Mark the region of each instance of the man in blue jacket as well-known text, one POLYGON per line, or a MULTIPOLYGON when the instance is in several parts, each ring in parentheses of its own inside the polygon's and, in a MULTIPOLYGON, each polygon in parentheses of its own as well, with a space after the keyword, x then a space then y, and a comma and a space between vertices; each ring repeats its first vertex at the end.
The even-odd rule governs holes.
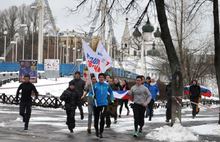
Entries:
POLYGON ((152 99, 151 100, 149 104, 148 105, 146 113, 147 113, 146 116, 146 118, 149 114, 149 121, 151 121, 153 114, 153 109, 155 100, 156 102, 157 97, 159 94, 159 89, 154 79, 152 79, 148 76, 147 78, 146 76, 146 83, 144 84, 149 90, 151 94, 152 99))
POLYGON ((111 87, 103 81, 105 81, 105 75, 104 73, 100 73, 98 76, 99 82, 97 83, 93 86, 94 90, 94 124, 95 130, 96 132, 96 136, 101 138, 103 137, 102 134, 104 130, 104 128, 105 120, 104 120, 106 113, 106 109, 109 103, 108 96, 109 94, 110 96, 110 102, 113 103, 114 99, 113 93, 111 87), (100 122, 100 131, 98 128, 99 117, 101 119, 100 122))

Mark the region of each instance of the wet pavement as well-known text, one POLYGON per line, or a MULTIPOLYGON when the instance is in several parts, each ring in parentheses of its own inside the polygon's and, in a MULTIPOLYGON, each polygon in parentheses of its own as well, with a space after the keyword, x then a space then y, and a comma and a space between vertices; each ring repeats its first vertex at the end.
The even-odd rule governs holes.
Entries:
MULTIPOLYGON (((112 124, 112 128, 105 130, 103 134, 104 138, 101 139, 96 137, 95 134, 94 129, 92 129, 92 134, 87 134, 86 130, 87 128, 87 114, 85 114, 85 119, 80 121, 78 110, 76 114, 76 127, 73 133, 69 133, 65 124, 66 115, 64 110, 60 109, 46 109, 37 107, 33 107, 32 113, 32 117, 30 121, 29 130, 24 132, 23 128, 23 124, 19 115, 18 114, 18 106, 12 105, 4 105, 0 104, 0 142, 52 142, 67 142, 71 141, 78 142, 90 142, 97 141, 114 142, 143 141, 156 141, 151 139, 148 139, 144 136, 153 130, 153 129, 161 127, 168 124, 160 121, 158 123, 156 120, 158 118, 165 117, 164 114, 157 114, 152 118, 156 121, 149 122, 146 118, 146 123, 143 132, 143 136, 136 138, 132 137, 133 127, 133 121, 132 115, 128 116, 121 116, 124 118, 118 118, 118 124, 112 124), (124 131, 120 131, 119 129, 124 129, 124 131), (129 121, 131 122, 124 122, 129 121)), ((198 117, 205 118, 210 117, 209 121, 183 121, 182 124, 183 126, 188 127, 200 125, 213 123, 217 123, 217 121, 210 118, 219 116, 219 115, 209 111, 202 111, 198 117)), ((207 141, 220 141, 220 136, 200 135, 199 137, 200 141, 206 142, 207 141)), ((183 119, 191 117, 189 112, 185 111, 183 117, 183 119)))

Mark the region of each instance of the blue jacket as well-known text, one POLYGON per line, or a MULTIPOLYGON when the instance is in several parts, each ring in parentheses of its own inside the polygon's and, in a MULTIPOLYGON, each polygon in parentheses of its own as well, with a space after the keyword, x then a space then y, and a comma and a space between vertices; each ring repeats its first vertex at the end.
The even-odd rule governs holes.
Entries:
POLYGON ((104 83, 101 83, 99 82, 97 83, 93 86, 95 95, 94 98, 96 102, 96 105, 99 106, 107 106, 108 104, 108 95, 110 95, 111 102, 112 101, 114 101, 114 98, 113 93, 111 88, 108 84, 104 83))
POLYGON ((149 90, 151 94, 153 100, 156 101, 157 95, 159 93, 159 89, 157 85, 157 84, 152 85, 147 83, 144 83, 144 87, 145 85, 149 90))

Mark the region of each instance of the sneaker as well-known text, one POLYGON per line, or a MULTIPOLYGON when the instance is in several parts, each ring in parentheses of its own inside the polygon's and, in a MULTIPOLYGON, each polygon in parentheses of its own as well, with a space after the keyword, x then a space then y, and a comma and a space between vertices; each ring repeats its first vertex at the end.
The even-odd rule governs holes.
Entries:
POLYGON ((118 123, 117 122, 117 120, 114 120, 114 124, 118 123))
POLYGON ((119 118, 121 118, 121 115, 119 115, 119 118))
POLYGON ((99 137, 99 134, 96 130, 96 136, 99 137))
POLYGON ((90 134, 91 134, 91 129, 87 129, 87 133, 90 134))
POLYGON ((72 129, 69 125, 68 128, 71 134, 72 132, 73 134, 73 127, 72 129))
POLYGON ((103 138, 103 136, 101 132, 99 136, 101 138, 103 138))
POLYGON ((142 133, 142 128, 140 128, 139 131, 139 133, 142 133))
POLYGON ((110 128, 110 125, 108 125, 104 128, 110 128))
POLYGON ((138 132, 136 130, 133 135, 133 137, 138 137, 138 132))
POLYGON ((169 120, 167 118, 166 122, 169 123, 169 120))
POLYGON ((24 130, 28 130, 28 127, 24 127, 24 130))

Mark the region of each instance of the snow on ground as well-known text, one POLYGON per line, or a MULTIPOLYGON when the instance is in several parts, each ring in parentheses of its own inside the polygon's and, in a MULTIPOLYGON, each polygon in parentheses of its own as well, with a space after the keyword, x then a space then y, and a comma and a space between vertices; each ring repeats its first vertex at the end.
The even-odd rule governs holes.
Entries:
MULTIPOLYGON (((40 95, 45 95, 49 93, 54 96, 60 96, 62 93, 68 86, 69 81, 73 80, 72 79, 72 77, 64 77, 62 78, 58 78, 57 80, 51 79, 38 79, 38 82, 33 84, 36 86, 36 87, 40 95)), ((20 84, 17 80, 17 82, 12 81, 9 83, 5 84, 0 87, 0 93, 4 93, 12 95, 15 95, 17 89, 20 84)))
POLYGON ((189 127, 190 130, 195 133, 201 135, 215 135, 219 136, 220 134, 220 124, 219 126, 216 122, 215 124, 211 124, 201 125, 197 126, 189 127))
MULTIPOLYGON (((210 124, 187 127, 184 127, 177 123, 172 127, 166 125, 165 118, 165 114, 166 108, 159 108, 154 111, 154 116, 150 122, 146 117, 145 120, 145 129, 151 125, 149 124, 160 123, 165 125, 155 129, 149 130, 152 131, 144 136, 148 139, 163 141, 175 142, 180 141, 199 141, 199 135, 213 135, 220 136, 220 126, 216 124, 210 124)), ((30 125, 49 125, 57 128, 57 132, 65 133, 69 133, 65 123, 66 119, 65 110, 59 109, 52 109, 36 107, 33 107, 32 116, 30 121, 30 125), (49 111, 48 112, 48 115, 44 115, 45 111, 49 111), (49 114, 50 113, 54 114, 51 117, 49 114)), ((123 107, 122 117, 118 119, 118 123, 111 125, 111 129, 116 132, 123 133, 128 133, 133 132, 134 126, 133 113, 130 109, 130 115, 126 117, 127 110, 123 107)), ((182 123, 194 121, 193 122, 199 121, 204 122, 214 120, 218 120, 218 115, 208 115, 200 114, 194 119, 191 118, 191 108, 183 108, 183 113, 182 123)), ((13 114, 17 113, 18 116, 13 120, 6 121, 0 123, 0 127, 13 127, 11 128, 19 127, 23 127, 21 118, 18 113, 18 109, 12 109, 11 112, 13 114)), ((77 108, 76 123, 76 128, 74 129, 74 133, 79 133, 87 130, 86 124, 87 122, 87 116, 82 122, 80 119, 79 111, 77 108), (83 121, 86 125, 81 125, 83 121)), ((10 112, 9 108, 0 107, 0 114, 6 114, 10 112)), ((0 106, 8 106, 14 108, 19 106, 2 104, 0 106)), ((88 111, 86 106, 84 106, 84 112, 87 113, 88 111)), ((205 109, 201 109, 201 111, 205 111, 205 109)))
POLYGON ((173 142, 192 141, 197 141, 199 140, 199 136, 197 136, 193 133, 187 128, 184 127, 179 124, 181 123, 175 123, 173 127, 168 126, 164 126, 159 128, 154 129, 154 130, 146 135, 146 138, 149 138, 154 140, 165 141, 173 142))

